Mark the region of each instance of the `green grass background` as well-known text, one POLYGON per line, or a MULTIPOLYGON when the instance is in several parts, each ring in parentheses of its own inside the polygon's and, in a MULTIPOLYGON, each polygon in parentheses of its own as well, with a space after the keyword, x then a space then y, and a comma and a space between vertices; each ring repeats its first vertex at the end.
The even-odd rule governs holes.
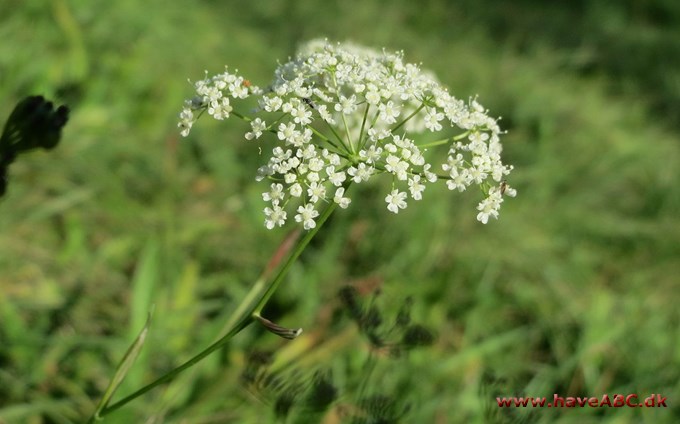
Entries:
POLYGON ((373 422, 361 399, 384 399, 383 422, 432 423, 536 422, 680 423, 680 4, 672 0, 551 2, 486 0, 370 1, 108 1, 62 0, 0 3, 0 118, 4 120, 20 97, 38 93, 72 107, 71 118, 56 151, 27 154, 10 168, 9 194, 0 201, 0 423, 69 423, 86 421, 127 347, 143 325, 152 303, 156 308, 147 344, 118 394, 123 396, 192 356, 214 339, 288 230, 267 231, 262 224, 262 185, 253 180, 262 156, 241 138, 246 129, 240 121, 200 122, 188 141, 179 138, 175 120, 193 81, 230 65, 258 85, 266 86, 277 62, 286 60, 298 43, 319 36, 406 51, 406 59, 430 69, 461 99, 476 95, 507 130, 503 160, 516 166, 510 181, 520 195, 504 203, 500 219, 484 226, 475 221, 476 193, 459 195, 439 186, 397 216, 385 212, 382 186, 355 192, 351 209, 337 213, 295 267, 267 309, 267 316, 284 325, 306 329, 298 341, 284 341, 251 325, 226 348, 169 385, 156 390, 107 417, 110 423, 274 423, 274 406, 282 391, 273 384, 250 387, 240 378, 253 351, 273 351, 272 367, 288 382, 309 379, 319 369, 331 376, 339 396, 329 411, 287 422, 373 422), (382 288, 377 301, 385 321, 391 321, 407 296, 413 297, 413 319, 435 331, 436 343, 398 358, 374 352, 351 320, 342 313, 337 291, 345 284, 382 288), (668 398, 668 408, 497 409, 495 396, 548 396, 660 393, 668 398))

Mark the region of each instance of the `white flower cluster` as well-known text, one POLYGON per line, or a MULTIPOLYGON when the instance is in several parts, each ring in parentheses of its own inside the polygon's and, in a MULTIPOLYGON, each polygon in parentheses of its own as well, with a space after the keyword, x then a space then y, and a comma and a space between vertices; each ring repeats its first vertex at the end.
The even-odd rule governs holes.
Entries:
POLYGON ((421 200, 427 184, 444 178, 449 189, 463 191, 473 184, 480 186, 485 197, 478 206, 477 220, 487 224, 489 217, 497 218, 503 195, 514 196, 517 192, 506 184, 504 178, 513 169, 501 162, 500 128, 475 99, 467 102, 456 99, 431 76, 416 65, 403 62, 403 53, 377 51, 349 44, 336 44, 316 40, 303 46, 295 58, 277 68, 273 83, 263 91, 235 73, 228 72, 195 83, 197 96, 186 102, 178 123, 183 136, 187 136, 195 120, 195 111, 205 112, 217 119, 227 118, 233 112, 231 101, 257 94, 259 102, 258 117, 254 119, 236 114, 250 123, 250 129, 245 135, 246 140, 258 140, 266 133, 273 133, 270 159, 258 171, 258 181, 266 178, 272 181, 262 198, 270 204, 264 210, 266 228, 285 225, 291 207, 295 212, 294 219, 308 229, 315 228, 320 204, 334 202, 346 209, 351 201, 346 191, 350 183, 363 183, 380 174, 390 174, 393 182, 391 191, 385 198, 388 210, 395 213, 407 207, 407 199, 421 200), (447 145, 449 150, 439 167, 445 172, 438 176, 425 156, 426 146, 447 145), (414 134, 428 132, 443 132, 443 139, 425 145, 416 143, 414 134), (463 133, 452 137, 451 128, 463 133))

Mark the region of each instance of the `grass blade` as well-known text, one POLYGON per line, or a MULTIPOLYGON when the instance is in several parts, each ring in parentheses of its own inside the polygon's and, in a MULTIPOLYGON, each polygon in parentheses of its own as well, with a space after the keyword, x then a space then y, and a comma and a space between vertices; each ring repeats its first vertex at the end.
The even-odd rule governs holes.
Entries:
POLYGON ((100 413, 106 408, 114 394, 123 381, 125 377, 137 358, 146 339, 153 312, 153 308, 148 315, 146 323, 134 341, 128 349, 120 362, 112 379, 97 407, 93 415, 89 421, 90 423, 101 420, 100 413))

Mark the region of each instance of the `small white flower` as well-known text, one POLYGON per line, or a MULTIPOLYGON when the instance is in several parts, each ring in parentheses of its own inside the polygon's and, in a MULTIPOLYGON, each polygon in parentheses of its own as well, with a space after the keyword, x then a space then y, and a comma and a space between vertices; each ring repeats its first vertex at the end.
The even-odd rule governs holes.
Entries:
POLYGON ((438 122, 444 119, 444 114, 440 112, 436 112, 434 109, 430 109, 425 117, 425 127, 433 132, 437 131, 441 131, 442 125, 438 122))
POLYGON ((229 88, 229 90, 234 98, 238 98, 242 99, 248 97, 248 88, 243 85, 243 80, 241 79, 238 84, 231 84, 229 88))
POLYGON ((301 125, 306 125, 312 122, 311 117, 312 113, 305 104, 301 103, 290 112, 294 119, 294 122, 301 125))
POLYGON ((347 172, 352 177, 354 182, 359 183, 363 181, 368 181, 372 174, 373 174, 374 168, 366 165, 365 163, 359 163, 358 168, 353 166, 350 167, 347 172))
POLYGON ((256 139, 260 137, 267 127, 265 122, 260 118, 255 118, 251 123, 252 131, 245 134, 245 138, 248 140, 256 139))
POLYGON ((261 181, 265 178, 274 174, 274 172, 275 172, 271 166, 267 165, 258 168, 256 175, 256 181, 261 181))
POLYGON ((307 192, 311 202, 316 203, 320 199, 325 199, 326 190, 324 186, 316 182, 312 182, 309 186, 307 192))
POLYGON ((189 107, 185 107, 180 114, 180 121, 177 126, 182 129, 180 134, 184 137, 188 137, 190 131, 193 124, 194 118, 193 113, 189 107))
POLYGON ((423 166, 423 173, 427 181, 431 183, 435 183, 438 179, 438 176, 434 173, 428 170, 431 168, 431 164, 426 164, 424 165, 423 166))
POLYGON ((310 172, 306 175, 306 179, 310 182, 317 182, 321 181, 320 174, 317 172, 310 172))
POLYGON ((294 197, 299 197, 301 196, 303 191, 302 188, 301 184, 297 183, 294 183, 289 189, 289 193, 294 197))
POLYGON ((406 198, 407 194, 404 192, 399 192, 398 189, 393 189, 390 194, 386 196, 385 200, 388 204, 387 209, 395 214, 399 212, 399 209, 404 209, 407 207, 406 198))
POLYGON ((392 124, 396 123, 396 119, 400 113, 400 109, 395 105, 393 101, 388 101, 387 104, 380 104, 379 107, 380 114, 379 118, 387 124, 392 124))
POLYGON ((418 200, 422 200, 422 192, 425 190, 426 186, 420 183, 421 177, 416 175, 408 180, 408 184, 411 195, 413 199, 418 200))
POLYGON ((233 109, 231 105, 228 97, 222 97, 222 98, 211 101, 209 106, 207 110, 209 115, 218 120, 222 120, 228 118, 230 113, 233 109))
POLYGON ((351 203, 351 199, 347 197, 344 197, 345 188, 341 187, 336 190, 333 201, 338 204, 341 208, 346 209, 349 205, 351 203))
POLYGON ((469 173, 470 177, 476 184, 480 184, 487 178, 487 174, 486 173, 482 171, 482 169, 475 167, 473 167, 469 169, 469 173))
POLYGON ((330 114, 326 105, 322 105, 317 107, 317 110, 322 120, 331 125, 335 125, 335 121, 330 114))
POLYGON ((484 110, 483 106, 479 103, 478 103, 476 99, 474 100, 472 100, 471 104, 472 106, 476 112, 483 113, 484 111, 484 110))
POLYGON ((390 153, 395 154, 397 153, 399 149, 398 150, 397 146, 391 143, 387 143, 384 145, 385 151, 386 151, 390 153))
POLYGON ((411 147, 413 144, 412 140, 408 139, 408 138, 397 135, 394 135, 392 139, 393 139, 394 145, 403 149, 407 149, 411 147))
POLYGON ((321 171, 324 167, 325 164, 323 160, 317 157, 316 157, 309 160, 308 165, 310 171, 317 172, 321 171))
POLYGON ((338 154, 333 153, 329 153, 329 151, 325 149, 322 152, 322 156, 327 160, 329 164, 335 167, 337 167, 341 165, 341 159, 338 154))
POLYGON ((308 203, 303 206, 299 206, 297 210, 298 214, 295 215, 296 222, 303 222, 303 228, 306 230, 312 229, 316 226, 316 222, 313 220, 320 214, 314 209, 314 205, 308 203))
POLYGON ((356 97, 357 96, 353 95, 348 98, 342 95, 341 95, 338 103, 334 107, 336 111, 345 114, 343 115, 348 115, 352 113, 356 110, 356 97))
POLYGON ((272 183, 270 187, 270 191, 268 192, 262 193, 263 200, 267 201, 271 201, 273 203, 283 199, 284 195, 283 189, 283 185, 279 183, 272 183))
POLYGON ((283 226, 287 218, 287 214, 279 205, 274 205, 273 208, 266 207, 264 210, 265 216, 266 216, 265 223, 266 228, 273 229, 277 224, 279 227, 283 226))
POLYGON ((270 97, 266 97, 262 99, 262 108, 268 112, 275 112, 279 110, 282 106, 283 102, 281 98, 277 96, 274 96, 270 97))
POLYGON ((294 140, 295 135, 297 131, 294 124, 292 123, 287 124, 281 123, 278 128, 277 136, 279 140, 284 140, 288 141, 292 143, 294 140))
POLYGON ((489 196, 481 202, 479 204, 476 208, 480 211, 477 216, 477 220, 485 224, 488 222, 489 217, 498 218, 498 212, 500 208, 500 205, 503 201, 499 190, 493 187, 489 191, 489 196))
POLYGON ((390 136, 391 134, 390 130, 385 128, 377 129, 374 126, 373 128, 369 128, 368 133, 370 140, 376 142, 386 138, 390 136))
POLYGON ((392 155, 388 155, 386 162, 385 169, 395 175, 398 179, 403 181, 407 179, 407 172, 409 165, 407 162, 403 161, 397 157, 392 155))
POLYGON ((371 90, 370 90, 366 93, 365 98, 368 104, 373 105, 375 105, 379 103, 381 99, 380 93, 375 89, 374 85, 371 90))
POLYGON ((458 169, 463 166, 464 166, 464 162, 463 155, 459 153, 454 157, 453 156, 454 152, 450 152, 450 154, 447 159, 447 162, 442 165, 442 168, 444 171, 451 172, 451 176, 458 172, 458 169))
POLYGON ((328 178, 331 183, 337 187, 341 186, 346 179, 347 175, 343 172, 335 172, 335 167, 331 165, 326 168, 326 172, 329 178, 328 178))
POLYGON ((464 192, 471 182, 471 179, 467 170, 463 170, 463 172, 454 171, 452 170, 450 174, 451 179, 447 181, 447 188, 450 190, 457 190, 460 192, 464 192))
POLYGON ((366 163, 372 164, 376 162, 381 158, 381 154, 383 150, 382 148, 375 145, 371 145, 368 149, 359 151, 359 155, 362 159, 366 161, 366 163))

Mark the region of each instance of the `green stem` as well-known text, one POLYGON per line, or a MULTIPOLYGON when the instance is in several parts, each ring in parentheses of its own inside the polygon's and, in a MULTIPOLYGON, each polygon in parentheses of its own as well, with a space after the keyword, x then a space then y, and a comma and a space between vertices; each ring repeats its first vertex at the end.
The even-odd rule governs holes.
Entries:
POLYGON ((395 131, 405 124, 409 120, 418 113, 425 107, 425 103, 422 103, 420 106, 407 117, 403 119, 403 120, 393 127, 391 131, 393 132, 395 131))
POLYGON ((351 149, 345 144, 342 137, 338 133, 334 127, 334 126, 325 121, 324 122, 328 128, 333 134, 345 150, 346 152, 351 153, 351 149))
POLYGON ((364 135, 364 131, 367 118, 370 107, 370 103, 366 103, 366 108, 365 108, 363 117, 361 127, 359 134, 358 146, 357 151, 361 150, 365 144, 365 143, 364 139, 368 139, 368 135, 367 133, 365 138, 364 135))
POLYGON ((232 110, 230 113, 239 118, 245 121, 245 122, 249 122, 253 121, 253 119, 245 115, 240 113, 235 110, 232 110))
MULTIPOLYGON (((169 372, 117 402, 103 409, 96 418, 92 417, 89 422, 100 419, 153 389, 158 386, 172 381, 181 373, 199 362, 212 353, 226 345, 229 340, 252 323, 262 310, 281 283, 294 262, 295 262, 338 205, 331 201, 316 221, 316 226, 305 234, 297 243, 296 247, 289 256, 257 303, 249 308, 242 316, 240 320, 224 336, 193 357, 169 372)), ((246 297, 249 301, 261 290, 261 284, 255 284, 246 297)), ((346 190, 350 183, 346 183, 346 190)), ((252 304, 250 301, 244 304, 252 304)))
POLYGON ((421 149, 432 147, 434 147, 450 143, 452 141, 458 141, 466 137, 470 134, 469 130, 465 132, 456 136, 434 141, 427 143, 419 145, 417 146, 421 149))
MULTIPOLYGON (((103 409, 97 418, 101 418, 120 408, 131 401, 158 386, 162 384, 170 382, 182 372, 196 364, 209 355, 224 346, 231 338, 249 325, 252 321, 251 315, 247 315, 242 318, 226 335, 195 356, 176 368, 162 376, 153 382, 143 387, 117 402, 103 409)), ((90 422, 95 421, 91 418, 90 422)))
POLYGON ((322 140, 326 142, 331 146, 334 148, 330 149, 335 153, 340 154, 342 153, 339 148, 330 138, 326 136, 310 125, 306 126, 316 135, 322 140))
POLYGON ((354 145, 352 141, 350 132, 349 127, 347 123, 346 118, 344 113, 342 113, 342 119, 349 146, 349 150, 351 154, 356 154, 354 145))
MULTIPOLYGON (((268 301, 277 289, 281 282, 284 278, 292 265, 300 255, 338 205, 335 202, 331 201, 316 221, 316 226, 307 232, 303 238, 299 241, 295 249, 289 257, 285 264, 282 266, 276 276, 252 311, 251 315, 259 315, 268 301)), ((345 184, 345 189, 347 189, 350 183, 345 184)))

